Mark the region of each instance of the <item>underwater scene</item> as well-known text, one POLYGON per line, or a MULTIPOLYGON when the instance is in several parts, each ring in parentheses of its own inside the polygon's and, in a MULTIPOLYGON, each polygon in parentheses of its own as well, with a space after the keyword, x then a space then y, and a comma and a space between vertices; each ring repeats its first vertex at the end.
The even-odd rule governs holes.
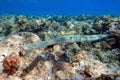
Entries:
POLYGON ((120 80, 120 0, 0 0, 0 80, 120 80))

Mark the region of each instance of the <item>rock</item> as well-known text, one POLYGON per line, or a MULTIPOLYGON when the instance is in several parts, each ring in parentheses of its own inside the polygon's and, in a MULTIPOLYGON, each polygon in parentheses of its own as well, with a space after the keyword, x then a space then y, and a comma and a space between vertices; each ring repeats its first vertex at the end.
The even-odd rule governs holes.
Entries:
POLYGON ((93 77, 94 78, 100 76, 102 74, 109 74, 113 73, 110 69, 101 62, 97 60, 95 60, 90 56, 88 55, 86 51, 81 51, 76 55, 75 56, 73 59, 72 64, 75 70, 80 71, 87 72, 87 75, 90 75, 91 79, 93 77))
POLYGON ((14 74, 16 76, 20 76, 24 71, 23 72, 24 68, 26 68, 31 62, 32 59, 33 61, 36 56, 35 55, 37 55, 41 53, 41 50, 37 49, 39 50, 35 49, 37 50, 31 50, 31 52, 26 51, 22 48, 24 44, 32 43, 38 41, 40 41, 40 38, 36 35, 32 33, 26 32, 20 32, 22 33, 15 34, 8 36, 5 40, 1 42, 0 47, 0 63, 1 69, 0 69, 1 71, 0 72, 3 73, 5 72, 2 72, 4 68, 7 72, 5 73, 12 75, 14 74), (24 55, 26 55, 26 57, 24 59, 23 56, 24 55), (19 55, 22 56, 20 59, 19 55), (30 55, 28 57, 26 54, 30 55), (34 57, 33 54, 35 54, 34 57))

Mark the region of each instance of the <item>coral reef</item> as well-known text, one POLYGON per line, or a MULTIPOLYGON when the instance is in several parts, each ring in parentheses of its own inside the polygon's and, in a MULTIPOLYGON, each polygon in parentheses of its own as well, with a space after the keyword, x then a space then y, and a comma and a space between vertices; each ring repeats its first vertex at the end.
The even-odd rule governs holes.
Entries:
POLYGON ((120 78, 120 43, 120 17, 118 16, 115 17, 107 15, 101 16, 84 15, 78 16, 36 16, 14 15, 2 15, 0 18, 0 79, 3 80, 119 80, 120 78))

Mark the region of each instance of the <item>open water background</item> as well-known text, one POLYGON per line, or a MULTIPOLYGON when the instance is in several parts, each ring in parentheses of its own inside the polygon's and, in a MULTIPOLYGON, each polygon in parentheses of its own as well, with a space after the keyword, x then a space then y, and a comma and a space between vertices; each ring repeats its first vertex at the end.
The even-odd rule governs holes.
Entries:
POLYGON ((104 15, 108 14, 118 16, 116 15, 120 15, 120 0, 0 0, 0 14, 11 14, 9 13, 17 14, 34 15, 79 15, 84 14, 99 15, 103 15, 104 13, 104 15))

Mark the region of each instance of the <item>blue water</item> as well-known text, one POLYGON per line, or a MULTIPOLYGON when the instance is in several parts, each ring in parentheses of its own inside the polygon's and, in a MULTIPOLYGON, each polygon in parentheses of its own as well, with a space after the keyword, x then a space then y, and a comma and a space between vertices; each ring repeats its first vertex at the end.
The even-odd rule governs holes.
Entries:
POLYGON ((34 15, 78 15, 83 14, 100 15, 106 14, 115 15, 120 15, 120 0, 0 0, 0 14, 7 14, 11 13, 18 14, 25 14, 29 15, 27 14, 34 15))

